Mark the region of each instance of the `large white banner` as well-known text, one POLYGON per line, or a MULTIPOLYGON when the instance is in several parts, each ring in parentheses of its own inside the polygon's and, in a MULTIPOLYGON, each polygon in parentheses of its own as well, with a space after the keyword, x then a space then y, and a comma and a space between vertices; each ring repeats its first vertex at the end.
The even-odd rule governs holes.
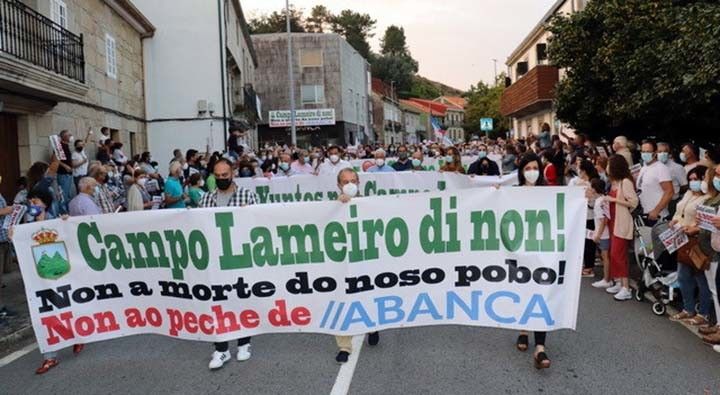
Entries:
POLYGON ((549 331, 576 327, 582 260, 586 201, 581 188, 476 188, 472 189, 391 197, 357 198, 348 203, 320 202, 193 210, 164 210, 80 217, 27 224, 17 227, 14 240, 24 280, 32 322, 42 353, 76 344, 149 333, 190 340, 219 341, 260 334, 307 332, 340 335, 352 335, 393 328, 451 324, 549 331))
MULTIPOLYGON (((470 176, 454 173, 422 172, 370 173, 360 173, 360 194, 367 197, 372 196, 398 195, 448 190, 457 190, 475 187, 488 187, 497 185, 506 186, 517 185, 517 173, 502 177, 470 176)), ((330 175, 316 176, 312 175, 297 175, 288 177, 274 177, 236 178, 235 183, 240 186, 255 191, 261 203, 279 203, 302 202, 329 200, 337 200, 339 193, 336 176, 330 175)))
MULTIPOLYGON (((445 164, 444 158, 436 158, 424 157, 422 164, 423 168, 428 171, 439 171, 441 167, 445 164)), ((349 160, 354 169, 359 172, 364 172, 364 168, 374 165, 374 158, 368 158, 366 159, 359 159, 349 160)), ((461 159, 462 164, 466 171, 472 163, 476 161, 479 157, 475 156, 462 156, 461 159)), ((388 158, 387 161, 388 165, 392 166, 397 160, 397 158, 388 158)))

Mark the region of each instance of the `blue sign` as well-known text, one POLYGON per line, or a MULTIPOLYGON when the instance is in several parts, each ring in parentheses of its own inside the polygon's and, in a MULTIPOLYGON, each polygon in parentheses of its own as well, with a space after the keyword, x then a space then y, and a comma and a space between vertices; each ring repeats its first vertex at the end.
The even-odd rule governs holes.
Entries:
POLYGON ((493 130, 493 119, 491 118, 481 118, 480 123, 481 127, 481 131, 483 131, 488 132, 493 130))

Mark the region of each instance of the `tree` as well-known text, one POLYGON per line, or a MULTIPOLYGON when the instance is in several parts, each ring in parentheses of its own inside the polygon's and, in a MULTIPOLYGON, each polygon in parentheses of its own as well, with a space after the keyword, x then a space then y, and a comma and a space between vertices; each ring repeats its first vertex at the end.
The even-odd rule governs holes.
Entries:
MULTIPOLYGON (((476 134, 485 133, 480 131, 480 118, 493 118, 494 130, 490 133, 492 138, 501 135, 508 130, 509 126, 507 118, 502 116, 500 112, 500 102, 504 89, 504 85, 500 84, 490 86, 481 81, 477 85, 473 85, 465 95, 468 101, 465 111, 465 123, 464 128, 467 132, 476 134)), ((498 78, 503 81, 505 77, 503 73, 498 78)))
POLYGON ((381 55, 375 59, 372 65, 372 75, 382 80, 388 84, 394 83, 395 89, 399 97, 409 97, 413 82, 413 78, 418 69, 418 64, 414 60, 397 56, 381 55))
POLYGON ((720 127, 720 57, 720 5, 717 1, 703 0, 628 0, 624 1, 590 1, 584 11, 570 16, 560 16, 552 19, 549 29, 553 35, 548 49, 552 63, 567 70, 567 74, 557 87, 556 104, 558 117, 580 131, 597 138, 623 134, 637 140, 650 136, 674 142, 692 139, 702 143, 715 140, 720 127))
MULTIPOLYGON (((286 14, 284 8, 281 12, 275 11, 270 14, 263 14, 258 17, 250 19, 248 23, 251 35, 252 34, 282 33, 287 31, 286 22, 286 14)), ((304 25, 303 12, 290 5, 290 12, 291 32, 306 32, 304 25)))
POLYGON ((410 97, 414 97, 418 98, 431 100, 443 95, 443 92, 437 87, 425 79, 414 76, 411 88, 409 94, 410 97))
POLYGON ((409 50, 407 46, 404 28, 392 25, 386 29, 383 39, 381 41, 381 54, 385 55, 402 56, 411 57, 409 50))
POLYGON ((316 5, 311 11, 311 15, 306 19, 305 24, 305 28, 307 32, 316 33, 323 33, 330 28, 330 21, 332 17, 332 13, 323 5, 316 5))
POLYGON ((373 35, 372 32, 376 24, 376 20, 372 19, 369 14, 363 14, 355 12, 351 10, 344 10, 339 14, 330 16, 329 21, 332 31, 337 34, 342 35, 351 46, 366 59, 370 59, 370 45, 368 41, 373 35))
POLYGON ((412 90, 414 83, 414 76, 418 72, 419 68, 418 62, 412 58, 406 44, 406 40, 404 29, 393 25, 387 28, 381 42, 381 54, 376 56, 371 56, 372 71, 373 75, 378 78, 389 84, 393 82, 400 97, 408 97, 412 95, 412 90))

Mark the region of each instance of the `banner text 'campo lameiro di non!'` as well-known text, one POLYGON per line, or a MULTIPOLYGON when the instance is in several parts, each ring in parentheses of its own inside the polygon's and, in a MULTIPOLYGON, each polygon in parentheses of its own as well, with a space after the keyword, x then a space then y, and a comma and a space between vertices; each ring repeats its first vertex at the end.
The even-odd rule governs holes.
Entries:
POLYGON ((158 333, 183 338, 213 341, 254 334, 300 331, 339 334, 354 334, 395 327, 446 324, 460 324, 547 330, 575 327, 581 261, 585 202, 582 192, 571 188, 476 188, 467 190, 393 197, 355 199, 347 204, 323 202, 180 211, 169 210, 114 216, 81 217, 20 226, 16 239, 34 326, 43 349, 140 333, 158 333))

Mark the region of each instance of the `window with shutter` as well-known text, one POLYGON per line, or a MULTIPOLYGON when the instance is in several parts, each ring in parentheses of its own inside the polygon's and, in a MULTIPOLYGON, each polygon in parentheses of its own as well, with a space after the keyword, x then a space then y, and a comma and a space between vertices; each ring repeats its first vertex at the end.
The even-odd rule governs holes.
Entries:
POLYGON ((61 0, 51 0, 51 19, 57 24, 63 27, 63 28, 67 28, 67 6, 65 2, 61 0))
POLYGON ((117 69, 116 48, 116 44, 114 38, 106 34, 106 73, 108 77, 115 79, 117 78, 117 69))

